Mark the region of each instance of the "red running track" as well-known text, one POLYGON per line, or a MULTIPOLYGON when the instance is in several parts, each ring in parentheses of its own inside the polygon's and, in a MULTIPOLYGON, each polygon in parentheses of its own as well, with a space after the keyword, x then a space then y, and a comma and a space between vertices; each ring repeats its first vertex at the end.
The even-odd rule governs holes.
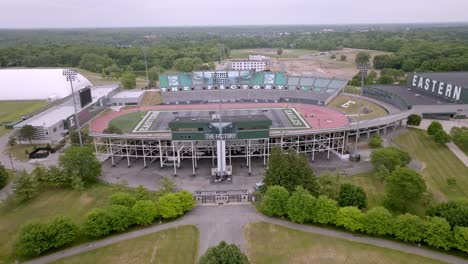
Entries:
MULTIPOLYGON (((222 104, 222 109, 250 109, 273 108, 282 108, 293 107, 299 112, 312 128, 312 130, 323 129, 341 128, 347 125, 349 121, 347 117, 342 113, 336 110, 327 107, 307 104, 287 103, 237 103, 233 104, 222 104)), ((217 110, 219 105, 211 104, 200 104, 196 105, 159 105, 143 107, 138 107, 126 109, 119 111, 114 111, 97 117, 90 122, 90 131, 98 133, 107 128, 109 122, 116 117, 130 113, 140 111, 151 111, 149 110, 159 111, 170 110, 168 111, 179 110, 217 110)))

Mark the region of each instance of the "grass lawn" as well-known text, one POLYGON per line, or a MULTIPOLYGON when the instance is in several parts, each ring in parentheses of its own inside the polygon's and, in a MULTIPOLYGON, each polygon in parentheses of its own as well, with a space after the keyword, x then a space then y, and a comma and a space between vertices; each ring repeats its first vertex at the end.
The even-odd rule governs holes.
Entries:
POLYGON ((372 172, 366 172, 350 176, 345 176, 341 177, 341 183, 350 183, 354 184, 363 188, 367 195, 368 208, 376 207, 377 206, 381 206, 383 202, 385 191, 385 184, 378 177, 374 176, 372 172))
POLYGON ((24 144, 26 145, 20 144, 16 144, 15 146, 11 147, 10 146, 7 148, 8 152, 9 153, 17 160, 25 161, 29 160, 29 153, 33 151, 35 148, 40 147, 46 147, 46 145, 36 144, 38 145, 34 145, 24 144), (28 151, 28 154, 26 154, 26 151, 28 151))
MULTIPOLYGON (((33 219, 43 220, 47 220, 52 218, 58 214, 62 214, 73 218, 78 225, 84 222, 86 213, 92 208, 97 207, 104 207, 108 205, 108 199, 111 194, 117 191, 119 187, 114 185, 108 185, 101 183, 97 183, 82 191, 78 191, 69 189, 51 189, 43 192, 32 200, 18 206, 15 201, 11 199, 0 205, 0 263, 14 263, 13 248, 20 226, 25 223, 33 219)), ((79 238, 77 243, 82 242, 86 238, 79 238)))
MULTIPOLYGON (((43 100, 17 100, 13 101, 0 101, 0 123, 20 120, 22 116, 24 116, 41 108, 47 105, 47 101, 43 100)), ((0 137, 8 131, 4 126, 0 126, 0 137)))
POLYGON ((341 263, 354 263, 358 264, 375 263, 379 263, 383 264, 388 263, 444 263, 439 261, 424 257, 395 250, 350 241, 343 239, 303 232, 272 224, 263 222, 249 223, 244 229, 244 238, 246 242, 247 254, 251 263, 341 263))
MULTIPOLYGON (((235 49, 230 51, 230 58, 233 59, 247 59, 249 55, 262 55, 274 58, 276 58, 277 54, 277 49, 273 48, 260 48, 258 49, 235 49)), ((283 54, 278 58, 297 58, 304 55, 316 52, 315 50, 295 49, 283 49, 283 54)))
POLYGON ((148 111, 142 111, 140 112, 135 112, 124 115, 117 117, 109 122, 109 124, 121 129, 123 133, 129 133, 133 131, 133 130, 145 115, 148 111))
POLYGON ((361 111, 360 120, 364 120, 373 119, 379 117, 385 116, 388 114, 385 109, 378 105, 372 102, 364 100, 360 100, 360 101, 353 97, 345 95, 339 95, 331 101, 328 105, 330 107, 345 113, 345 114, 349 116, 354 120, 358 120, 359 109, 366 107, 372 111, 370 113, 366 114, 361 111), (354 104, 350 103, 347 108, 342 106, 343 105, 350 101, 354 102, 354 104))
POLYGON ((187 225, 162 231, 152 234, 124 241, 98 249, 89 252, 83 253, 51 263, 60 264, 78 264, 111 263, 115 264, 124 263, 164 263, 178 264, 195 263, 197 256, 199 233, 197 228, 191 225, 187 225))
POLYGON ((146 91, 143 99, 140 105, 143 106, 150 106, 162 103, 162 99, 161 92, 157 91, 146 91))
POLYGON ((417 129, 410 128, 398 136, 394 141, 398 146, 409 153, 414 158, 424 162, 425 166, 422 172, 428 188, 434 195, 437 200, 453 199, 463 197, 468 198, 468 168, 444 145, 440 145, 427 135, 426 131, 417 129), (447 179, 453 179, 457 182, 450 185, 447 179))
MULTIPOLYGON (((105 85, 109 84, 118 83, 120 82, 120 80, 112 78, 103 78, 101 74, 93 72, 78 68, 73 68, 88 79, 92 84, 97 85, 105 85)), ((145 79, 146 78, 140 77, 142 76, 137 76, 136 81, 136 88, 144 88, 147 83, 145 79)))

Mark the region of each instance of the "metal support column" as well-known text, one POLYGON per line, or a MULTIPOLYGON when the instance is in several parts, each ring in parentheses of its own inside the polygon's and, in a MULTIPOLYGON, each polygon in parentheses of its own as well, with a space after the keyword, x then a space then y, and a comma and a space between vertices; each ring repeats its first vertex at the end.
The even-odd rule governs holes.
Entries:
POLYGON ((174 141, 171 141, 173 158, 174 175, 175 177, 176 175, 176 161, 175 150, 174 141))
POLYGON ((191 145, 192 157, 192 173, 194 177, 195 175, 195 158, 194 147, 194 143, 195 142, 191 141, 191 145))
POLYGON ((316 138, 316 134, 314 134, 313 144, 312 153, 312 161, 314 161, 315 153, 315 148, 316 138))
POLYGON ((251 163, 251 158, 250 151, 251 145, 251 141, 249 138, 248 142, 248 146, 249 150, 248 159, 249 175, 251 175, 251 166, 252 168, 251 163))
POLYGON ((162 169, 163 165, 163 158, 162 151, 161 140, 159 140, 159 145, 158 143, 159 150, 160 162, 160 166, 162 169))
POLYGON ((115 165, 114 158, 114 153, 113 153, 111 140, 109 137, 108 142, 109 142, 110 156, 111 154, 112 167, 116 166, 115 165))
POLYGON ((127 156, 126 154, 127 158, 127 163, 129 169, 130 167, 130 161, 129 156, 128 143, 126 138, 125 140, 126 152, 127 156))
POLYGON ((146 161, 146 157, 144 144, 144 140, 142 140, 142 152, 143 154, 144 168, 148 167, 147 166, 146 161))
POLYGON ((328 147, 327 160, 329 160, 330 155, 330 151, 331 137, 331 132, 328 136, 328 147))

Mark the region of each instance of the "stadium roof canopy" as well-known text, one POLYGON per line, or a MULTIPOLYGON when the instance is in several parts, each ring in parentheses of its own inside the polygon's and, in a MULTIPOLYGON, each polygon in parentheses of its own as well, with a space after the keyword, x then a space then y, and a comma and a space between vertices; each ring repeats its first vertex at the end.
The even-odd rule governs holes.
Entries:
MULTIPOLYGON (((53 100, 63 98, 71 94, 70 84, 63 75, 63 69, 0 69, 0 100, 53 100)), ((90 85, 92 85, 90 81, 80 74, 78 74, 76 79, 73 83, 76 91, 90 85)))

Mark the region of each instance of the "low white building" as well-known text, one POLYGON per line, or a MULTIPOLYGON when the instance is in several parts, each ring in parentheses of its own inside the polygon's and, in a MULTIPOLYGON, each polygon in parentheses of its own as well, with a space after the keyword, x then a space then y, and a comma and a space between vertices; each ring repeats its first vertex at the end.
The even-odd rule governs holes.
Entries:
POLYGON ((231 60, 231 65, 230 69, 233 70, 246 70, 261 71, 265 71, 267 68, 267 61, 263 60, 231 60))
POLYGON ((119 92, 110 98, 110 104, 114 106, 135 105, 139 105, 142 100, 144 96, 145 92, 146 91, 138 90, 129 90, 125 91, 126 90, 119 92))

